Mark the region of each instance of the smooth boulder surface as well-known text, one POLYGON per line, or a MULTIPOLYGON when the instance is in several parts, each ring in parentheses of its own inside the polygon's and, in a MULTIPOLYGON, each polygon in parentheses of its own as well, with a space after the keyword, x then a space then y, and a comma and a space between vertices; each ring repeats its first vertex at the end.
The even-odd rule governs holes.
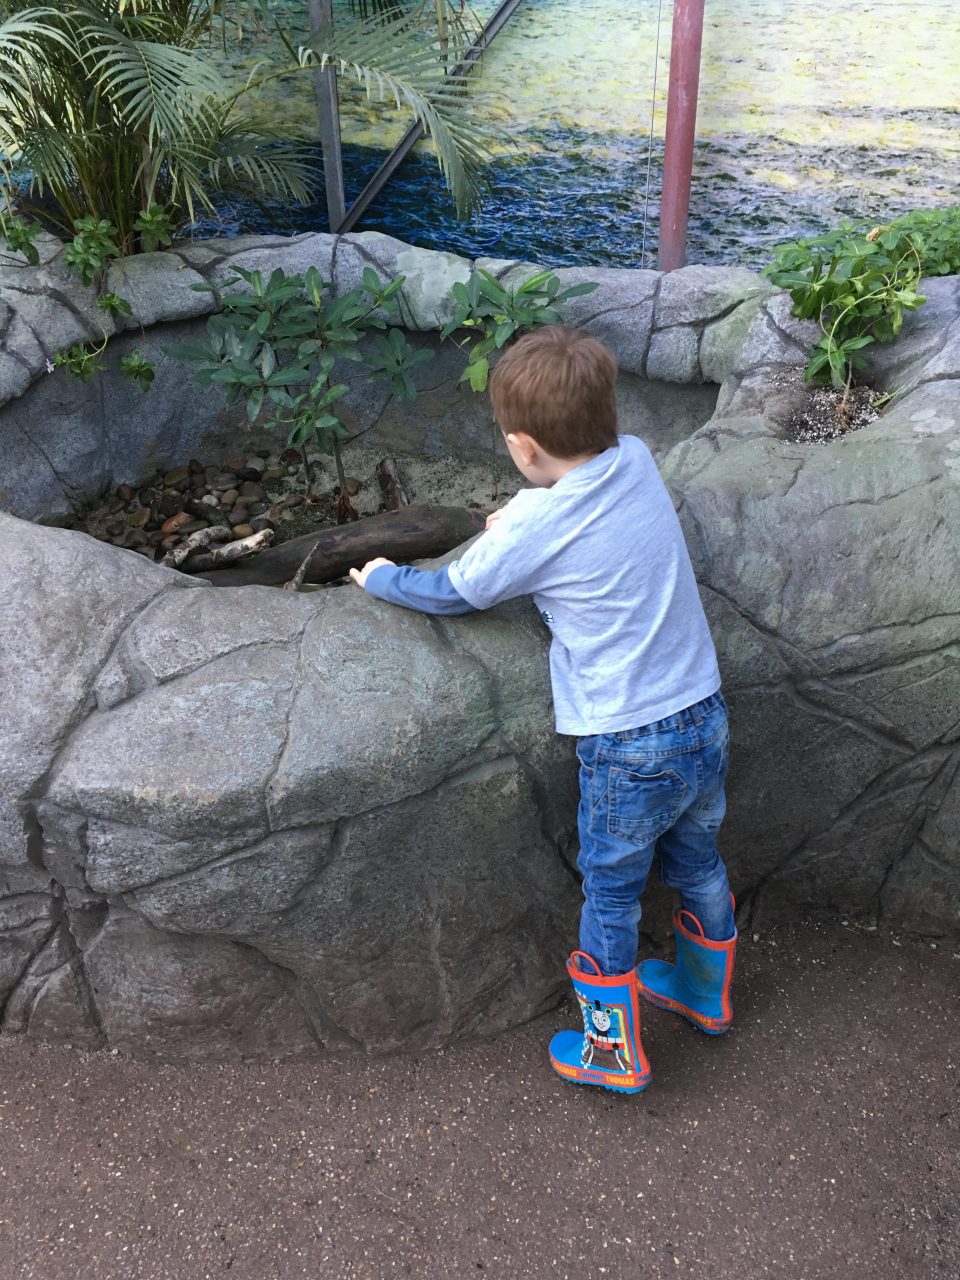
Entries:
MULTIPOLYGON (((4 1030, 183 1058, 419 1050, 512 1028, 556 1000, 566 985, 562 959, 575 939, 580 892, 573 866, 577 793, 573 741, 553 734, 543 625, 526 601, 473 617, 436 620, 388 607, 350 587, 302 596, 267 588, 212 588, 85 536, 0 515, 0 671, 0 1005, 4 1030)), ((894 396, 878 421, 829 445, 793 443, 788 427, 812 330, 789 317, 789 300, 728 271, 722 280, 691 267, 669 282, 605 279, 586 323, 632 325, 640 378, 661 354, 689 373, 692 332, 701 369, 722 379, 715 416, 662 453, 717 644, 734 729, 729 814, 722 836, 744 928, 819 911, 950 940, 960 939, 960 296, 957 279, 926 282, 929 301, 892 345, 873 352, 875 378, 894 396)), ((221 269, 196 246, 191 261, 204 270, 221 269)), ((349 274, 364 259, 343 255, 338 268, 349 274)))

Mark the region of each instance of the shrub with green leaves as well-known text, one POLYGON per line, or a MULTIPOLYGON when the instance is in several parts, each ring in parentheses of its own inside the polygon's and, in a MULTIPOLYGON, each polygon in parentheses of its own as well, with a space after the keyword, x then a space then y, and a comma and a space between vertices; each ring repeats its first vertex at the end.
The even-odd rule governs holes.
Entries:
POLYGON ((591 293, 599 286, 594 282, 585 282, 562 290, 557 276, 550 270, 537 272, 516 286, 503 285, 488 271, 475 269, 466 283, 456 282, 451 291, 457 305, 455 313, 441 331, 442 338, 451 338, 461 330, 467 331, 463 337, 454 339, 468 354, 468 361, 460 377, 460 382, 467 382, 474 391, 484 391, 488 382, 491 356, 520 334, 546 325, 559 323, 563 320, 562 307, 569 299, 591 293))
POLYGON ((307 444, 314 443, 324 452, 334 454, 343 494, 344 478, 338 440, 349 432, 337 408, 352 381, 332 381, 338 359, 363 364, 362 378, 387 381, 399 398, 414 399, 416 392, 410 372, 433 357, 429 351, 412 349, 400 329, 388 327, 388 317, 400 315, 397 295, 405 279, 401 275, 384 283, 369 266, 364 271, 361 284, 337 298, 314 266, 302 274, 288 275, 278 268, 269 276, 237 267, 226 286, 245 285, 244 291, 225 294, 222 311, 208 319, 206 341, 169 347, 167 354, 198 364, 197 382, 222 388, 229 404, 244 403, 249 421, 284 430, 288 443, 299 448, 303 456, 307 498, 313 494, 307 444))
POLYGON ((866 366, 862 350, 875 342, 889 342, 901 330, 905 313, 916 310, 926 300, 917 290, 922 276, 960 271, 960 207, 950 209, 913 212, 886 225, 846 224, 828 233, 776 246, 774 262, 763 270, 773 283, 790 291, 794 316, 817 321, 822 332, 806 368, 807 379, 830 380, 836 387, 849 389, 856 371, 866 366))

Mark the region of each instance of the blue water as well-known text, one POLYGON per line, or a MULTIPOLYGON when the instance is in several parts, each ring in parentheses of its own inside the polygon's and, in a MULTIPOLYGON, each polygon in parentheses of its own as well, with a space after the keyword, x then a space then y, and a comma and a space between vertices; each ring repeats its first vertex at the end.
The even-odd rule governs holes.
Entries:
MULTIPOLYGON (((762 265, 779 240, 825 229, 844 218, 888 219, 911 209, 960 201, 960 26, 954 0, 852 0, 832 10, 806 0, 711 0, 707 7, 687 260, 762 265)), ((666 3, 655 65, 657 5, 649 0, 526 0, 486 57, 470 110, 508 135, 496 143, 485 207, 468 225, 457 221, 431 154, 420 148, 405 164, 360 224, 426 247, 562 264, 635 266, 655 264, 671 7, 666 3), (647 170, 651 105, 655 116, 648 191, 647 170)), ((357 194, 403 129, 397 113, 373 107, 347 85, 343 90, 344 161, 348 198, 357 194)), ((325 230, 323 204, 306 207, 226 210, 225 230, 325 230)), ((308 130, 314 118, 310 89, 301 82, 282 100, 285 114, 300 112, 308 130)), ((306 8, 302 0, 280 0, 295 27, 306 8)))

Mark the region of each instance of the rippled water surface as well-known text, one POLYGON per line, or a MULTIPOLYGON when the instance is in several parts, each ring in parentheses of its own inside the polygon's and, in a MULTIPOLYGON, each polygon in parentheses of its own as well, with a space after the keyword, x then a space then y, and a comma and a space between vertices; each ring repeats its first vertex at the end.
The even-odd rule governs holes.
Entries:
MULTIPOLYGON (((957 0, 851 0, 833 7, 804 0, 707 0, 688 254, 689 261, 763 263, 778 240, 827 228, 845 216, 883 220, 912 208, 960 202, 960 7, 957 0)), ((647 265, 654 263, 672 6, 663 2, 656 95, 653 90, 658 0, 525 0, 484 60, 470 106, 476 117, 500 128, 487 203, 471 224, 457 223, 430 153, 423 147, 404 166, 361 224, 428 247, 537 260, 548 264, 647 265), (654 142, 647 191, 651 104, 654 142)), ((406 125, 395 113, 367 102, 348 85, 343 86, 343 137, 348 197, 356 194, 406 125)), ((323 206, 237 216, 256 229, 323 229, 323 206)), ((308 76, 287 84, 263 104, 313 126, 315 110, 308 76)), ((294 40, 306 35, 306 0, 278 0, 275 10, 294 40)), ((238 76, 263 55, 264 36, 232 49, 230 59, 238 76)), ((350 20, 347 6, 339 6, 338 21, 350 20)))

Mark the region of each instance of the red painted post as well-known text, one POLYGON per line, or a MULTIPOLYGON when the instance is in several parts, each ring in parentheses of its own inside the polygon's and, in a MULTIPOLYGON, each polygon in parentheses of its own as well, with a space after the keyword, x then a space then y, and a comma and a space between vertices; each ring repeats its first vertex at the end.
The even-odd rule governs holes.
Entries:
POLYGON ((684 266, 696 120, 704 13, 704 0, 674 0, 671 54, 658 251, 660 270, 666 272, 684 266))

